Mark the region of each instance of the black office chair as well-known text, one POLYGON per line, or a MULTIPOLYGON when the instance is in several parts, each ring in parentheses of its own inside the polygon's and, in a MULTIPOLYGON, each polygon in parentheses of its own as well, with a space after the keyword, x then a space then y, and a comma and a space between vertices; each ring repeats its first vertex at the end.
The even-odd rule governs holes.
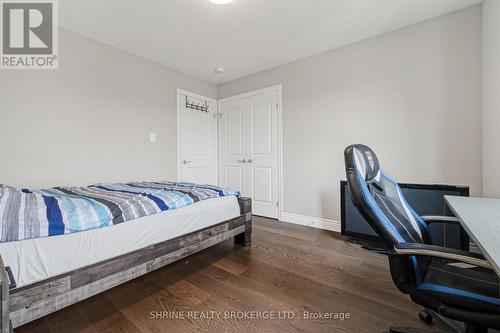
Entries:
MULTIPOLYGON (((394 283, 401 292, 408 294, 412 300, 427 309, 420 313, 421 320, 432 321, 428 318, 443 318, 447 331, 473 333, 487 332, 489 328, 500 329, 500 290, 499 279, 489 264, 482 256, 464 251, 433 245, 432 238, 428 228, 429 223, 457 223, 454 217, 429 217, 419 216, 407 203, 396 181, 387 176, 380 168, 378 158, 371 149, 364 145, 351 145, 344 150, 347 180, 353 202, 358 210, 382 239, 387 247, 391 274, 394 283), (453 321, 466 323, 463 328, 453 321)), ((389 329, 394 333, 425 332, 417 329, 399 327, 389 329)))

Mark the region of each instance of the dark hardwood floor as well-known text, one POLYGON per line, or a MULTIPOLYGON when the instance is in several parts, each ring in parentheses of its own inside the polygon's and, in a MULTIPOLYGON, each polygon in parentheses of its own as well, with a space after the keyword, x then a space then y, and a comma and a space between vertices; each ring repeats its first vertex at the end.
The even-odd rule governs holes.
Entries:
POLYGON ((251 248, 234 247, 232 240, 222 243, 181 261, 98 295, 17 329, 16 333, 37 332, 382 332, 391 325, 403 325, 426 328, 418 319, 417 312, 419 308, 393 286, 388 270, 387 258, 382 255, 365 251, 354 245, 346 244, 336 233, 255 217, 251 248), (350 319, 303 318, 305 313, 349 313, 350 319), (257 315, 278 317, 274 319, 241 319, 236 317, 257 315), (291 319, 281 318, 287 314, 295 317, 291 319), (152 315, 165 318, 152 320, 152 315), (177 315, 179 319, 168 318, 177 315))

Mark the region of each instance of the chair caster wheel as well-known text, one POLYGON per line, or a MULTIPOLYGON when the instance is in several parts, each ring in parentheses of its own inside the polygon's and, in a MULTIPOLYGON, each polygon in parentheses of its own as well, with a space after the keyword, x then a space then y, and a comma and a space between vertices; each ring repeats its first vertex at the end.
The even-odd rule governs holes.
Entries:
POLYGON ((421 320, 427 324, 430 325, 433 323, 433 318, 432 316, 427 310, 423 309, 418 312, 418 315, 421 320))

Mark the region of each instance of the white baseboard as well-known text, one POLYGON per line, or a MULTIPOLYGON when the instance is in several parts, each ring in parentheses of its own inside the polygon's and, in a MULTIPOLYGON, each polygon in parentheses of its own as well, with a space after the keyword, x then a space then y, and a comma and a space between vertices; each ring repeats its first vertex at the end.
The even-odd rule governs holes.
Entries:
POLYGON ((281 221, 286 222, 302 225, 308 226, 316 228, 338 232, 341 233, 341 223, 338 221, 326 219, 315 217, 306 216, 297 214, 283 212, 281 217, 281 221))

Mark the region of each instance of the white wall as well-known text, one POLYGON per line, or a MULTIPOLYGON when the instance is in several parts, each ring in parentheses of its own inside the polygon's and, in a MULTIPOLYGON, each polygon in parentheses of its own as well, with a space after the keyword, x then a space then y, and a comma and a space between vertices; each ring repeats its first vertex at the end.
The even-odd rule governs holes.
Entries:
POLYGON ((0 182, 16 186, 40 186, 88 184, 92 182, 176 179, 176 87, 216 98, 217 87, 181 73, 142 59, 96 41, 65 30, 60 30, 60 69, 51 71, 45 70, 32 71, 6 70, 0 71, 0 182), (149 144, 149 132, 157 132, 157 144, 149 144))
POLYGON ((476 6, 342 48, 269 70, 219 86, 219 98, 282 83, 283 87, 284 184, 284 212, 340 221, 339 181, 344 178, 343 150, 350 143, 366 143, 375 149, 385 170, 401 182, 462 184, 470 185, 474 196, 482 193, 481 168, 480 65, 480 7, 476 6))
POLYGON ((499 175, 500 171, 500 1, 496 0, 484 0, 482 12, 482 94, 483 126, 483 195, 487 197, 495 197, 500 198, 500 179, 499 175))

